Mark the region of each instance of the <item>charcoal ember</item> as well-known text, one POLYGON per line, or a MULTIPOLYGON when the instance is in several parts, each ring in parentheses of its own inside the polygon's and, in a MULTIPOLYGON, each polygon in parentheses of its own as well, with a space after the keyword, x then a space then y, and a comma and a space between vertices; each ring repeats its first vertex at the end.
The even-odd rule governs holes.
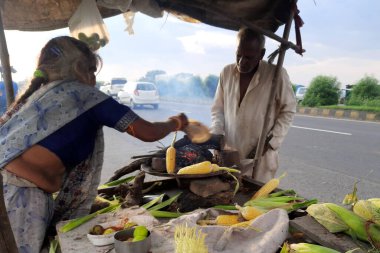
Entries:
POLYGON ((194 144, 189 144, 182 147, 177 148, 176 151, 176 163, 177 167, 183 167, 191 165, 197 163, 205 161, 212 161, 213 155, 208 149, 205 149, 198 145, 194 144))

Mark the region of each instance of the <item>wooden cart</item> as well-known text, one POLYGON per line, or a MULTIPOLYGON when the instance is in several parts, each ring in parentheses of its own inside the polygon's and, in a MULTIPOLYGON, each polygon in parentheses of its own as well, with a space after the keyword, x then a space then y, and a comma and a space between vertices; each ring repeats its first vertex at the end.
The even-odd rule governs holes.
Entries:
MULTIPOLYGON (((233 1, 217 0, 151 0, 150 2, 163 11, 174 13, 184 18, 189 17, 210 25, 233 30, 237 30, 242 26, 246 26, 263 34, 268 37, 278 41, 281 45, 278 51, 277 67, 273 79, 269 102, 267 107, 266 120, 271 108, 271 102, 275 96, 275 91, 278 75, 283 64, 286 50, 291 49, 300 54, 304 51, 301 44, 299 29, 303 21, 298 17, 297 0, 237 0, 233 1), (288 40, 291 26, 294 19, 295 21, 297 44, 292 43, 288 40), (278 28, 285 24, 282 37, 275 34, 278 28)), ((69 19, 82 0, 51 0, 41 1, 19 0, 0 0, 1 11, 0 16, 0 56, 3 67, 3 75, 6 87, 7 101, 8 106, 13 102, 14 98, 12 83, 11 69, 9 63, 9 58, 4 30, 39 31, 44 31, 67 27, 69 19)), ((2 191, 0 191, 0 252, 17 252, 4 205, 2 191)), ((255 166, 259 165, 264 146, 265 136, 265 130, 269 121, 265 120, 262 127, 262 131, 256 151, 255 166)), ((121 14, 120 10, 116 8, 107 8, 98 6, 103 18, 121 14)), ((96 2, 101 5, 102 0, 96 2)), ((0 184, 2 179, 0 174, 0 184)))

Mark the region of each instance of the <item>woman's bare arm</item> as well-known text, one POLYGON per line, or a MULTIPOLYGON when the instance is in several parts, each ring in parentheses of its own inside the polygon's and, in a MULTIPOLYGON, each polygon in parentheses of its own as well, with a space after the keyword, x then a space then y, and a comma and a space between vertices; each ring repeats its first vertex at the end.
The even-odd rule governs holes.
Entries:
POLYGON ((127 133, 143 141, 148 142, 153 142, 162 139, 170 133, 174 131, 180 131, 184 129, 188 124, 187 118, 184 114, 180 114, 177 116, 175 116, 164 122, 150 122, 140 118, 136 120, 131 124, 130 124, 126 130, 127 133))

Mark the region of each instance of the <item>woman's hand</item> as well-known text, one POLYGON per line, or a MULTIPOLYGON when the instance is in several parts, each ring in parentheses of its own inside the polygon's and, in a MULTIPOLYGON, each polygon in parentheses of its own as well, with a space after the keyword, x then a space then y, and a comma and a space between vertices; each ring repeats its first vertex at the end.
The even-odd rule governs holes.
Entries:
POLYGON ((189 124, 187 116, 183 113, 181 113, 175 116, 170 117, 171 120, 175 121, 176 125, 175 131, 183 131, 188 125, 189 124))

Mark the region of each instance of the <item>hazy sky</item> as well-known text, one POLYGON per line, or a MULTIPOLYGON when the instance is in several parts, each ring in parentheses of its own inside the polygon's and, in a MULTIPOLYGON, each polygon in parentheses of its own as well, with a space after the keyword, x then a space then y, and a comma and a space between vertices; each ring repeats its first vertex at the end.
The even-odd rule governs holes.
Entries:
MULTIPOLYGON (((234 62, 236 41, 236 32, 201 24, 195 24, 187 23, 166 15, 162 18, 157 19, 138 13, 135 18, 133 27, 135 34, 131 35, 124 31, 126 25, 122 15, 105 19, 110 36, 110 43, 98 51, 105 64, 98 76, 98 80, 108 80, 114 77, 126 77, 130 80, 136 79, 144 75, 147 71, 159 69, 164 70, 169 74, 174 74, 182 72, 198 74, 203 77, 209 74, 218 75, 224 65, 234 62)), ((366 75, 371 75, 380 80, 380 20, 378 16, 380 12, 380 0, 299 0, 298 5, 301 16, 305 23, 301 30, 303 44, 306 51, 302 57, 291 50, 287 51, 284 66, 287 70, 293 83, 308 85, 314 76, 321 75, 336 76, 343 85, 354 83, 366 75)), ((68 28, 46 32, 29 32, 5 31, 11 63, 18 72, 12 76, 14 80, 20 81, 30 77, 34 70, 38 54, 43 45, 52 37, 60 35, 69 35, 68 28)), ((279 44, 271 39, 267 39, 267 55, 277 48, 279 44)), ((283 29, 283 25, 276 33, 281 36, 283 29)), ((291 29, 291 40, 294 41, 294 29, 291 29)))

